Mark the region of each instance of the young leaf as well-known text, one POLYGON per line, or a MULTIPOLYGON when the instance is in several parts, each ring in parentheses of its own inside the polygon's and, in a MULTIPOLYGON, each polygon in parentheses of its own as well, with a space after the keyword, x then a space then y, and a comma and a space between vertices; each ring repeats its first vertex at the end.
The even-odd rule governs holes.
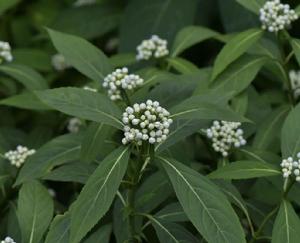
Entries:
POLYGON ((291 110, 288 115, 284 122, 281 132, 281 150, 283 158, 286 158, 290 156, 295 157, 298 152, 300 152, 300 128, 299 124, 300 114, 300 104, 299 104, 291 110))
POLYGON ((126 171, 130 153, 128 147, 120 147, 104 159, 99 166, 91 176, 82 190, 77 199, 72 206, 71 211, 71 220, 70 241, 74 243, 80 242, 81 240, 104 215, 108 211, 118 189, 122 179, 126 171))
POLYGON ((245 179, 261 177, 272 176, 280 175, 281 171, 273 165, 256 161, 238 161, 226 165, 209 174, 208 177, 214 179, 245 179))
POLYGON ((55 138, 40 148, 35 154, 28 158, 26 162, 20 171, 16 181, 15 185, 18 185, 22 183, 33 179, 42 177, 55 166, 74 160, 79 158, 79 154, 81 147, 81 134, 68 134, 55 138))
POLYGON ((167 61, 171 67, 172 67, 177 71, 182 74, 188 74, 197 72, 199 70, 197 66, 191 62, 179 57, 174 57, 172 58, 168 58, 167 61))
POLYGON ((122 128, 122 123, 119 119, 121 116, 121 112, 119 108, 111 101, 104 95, 98 93, 92 92, 78 88, 60 88, 43 91, 35 92, 41 101, 52 108, 72 116, 75 116, 80 118, 94 121, 98 122, 102 122, 106 124, 114 126, 117 128, 122 128))
POLYGON ((159 161, 166 171, 170 179, 178 199, 186 214, 197 229, 208 242, 216 242, 245 243, 245 236, 241 225, 234 211, 224 195, 217 187, 205 177, 186 166, 174 160, 160 157, 159 161))
POLYGON ((26 183, 21 187, 19 194, 18 203, 18 210, 17 212, 20 226, 22 233, 22 241, 30 243, 39 243, 41 240, 51 221, 53 215, 54 207, 53 202, 46 188, 43 187, 39 182, 35 181, 30 182, 26 183))
POLYGON ((170 53, 171 57, 173 57, 177 56, 184 51, 190 47, 196 44, 201 42, 219 35, 220 34, 216 32, 205 27, 199 26, 187 26, 180 30, 177 34, 170 53))
POLYGON ((46 89, 48 88, 48 84, 46 80, 38 73, 33 69, 23 65, 11 64, 7 65, 1 65, 0 67, 0 71, 13 78, 24 85, 28 90, 41 90, 46 89))
POLYGON ((263 4, 267 1, 265 0, 236 0, 236 1, 247 9, 258 15, 259 13, 260 8, 262 8, 263 4))
POLYGON ((272 234, 272 243, 283 243, 281 242, 290 243, 295 243, 299 242, 300 234, 300 221, 298 216, 289 202, 285 200, 283 200, 281 204, 280 208, 274 223, 272 234))
POLYGON ((263 34, 263 30, 259 29, 249 29, 249 30, 239 33, 226 44, 218 55, 215 62, 211 80, 214 80, 220 73, 226 69, 228 65, 234 61, 243 54, 254 44, 261 38, 263 34))
POLYGON ((45 243, 64 243, 69 242, 70 219, 69 213, 65 213, 64 215, 57 215, 52 222, 48 233, 46 238, 45 243))
POLYGON ((97 81, 103 81, 104 77, 112 71, 112 68, 107 57, 96 47, 87 41, 79 37, 59 32, 54 30, 48 29, 49 34, 54 45, 58 51, 60 53, 64 56, 67 62, 79 71, 91 79, 97 81))

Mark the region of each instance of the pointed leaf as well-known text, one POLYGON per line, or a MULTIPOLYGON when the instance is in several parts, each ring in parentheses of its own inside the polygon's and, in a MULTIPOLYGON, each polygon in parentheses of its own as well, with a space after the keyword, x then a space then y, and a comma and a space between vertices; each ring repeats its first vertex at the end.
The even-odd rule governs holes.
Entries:
POLYGON ((251 11, 256 14, 259 14, 260 7, 261 9, 263 5, 266 1, 267 0, 236 0, 236 1, 247 9, 251 11))
POLYGON ((45 243, 65 243, 69 241, 70 220, 70 217, 68 213, 63 214, 65 215, 57 215, 52 222, 48 233, 46 238, 45 243))
MULTIPOLYGON (((291 41, 291 44, 297 60, 299 65, 300 65, 300 39, 297 39, 293 38, 289 41, 291 41)), ((300 7, 299 8, 300 10, 300 7)))

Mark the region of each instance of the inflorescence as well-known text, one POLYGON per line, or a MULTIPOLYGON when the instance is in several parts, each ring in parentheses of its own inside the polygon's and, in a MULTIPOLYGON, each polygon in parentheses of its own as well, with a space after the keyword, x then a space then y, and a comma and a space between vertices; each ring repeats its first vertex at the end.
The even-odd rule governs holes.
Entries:
POLYGON ((70 118, 67 125, 67 128, 70 133, 78 133, 80 129, 80 128, 83 124, 81 120, 79 118, 75 117, 71 118, 70 118))
POLYGON ((297 161, 292 158, 293 157, 288 157, 287 159, 283 159, 281 164, 280 164, 282 168, 283 177, 285 178, 289 178, 292 174, 294 174, 296 181, 300 181, 300 153, 298 153, 297 156, 298 160, 297 161))
POLYGON ((299 98, 300 94, 300 71, 291 70, 289 73, 289 75, 290 79, 293 92, 293 94, 296 99, 299 98))
POLYGON ((148 60, 152 57, 156 58, 160 58, 165 56, 169 54, 169 52, 167 48, 167 41, 160 38, 156 35, 152 35, 152 37, 151 38, 147 40, 143 40, 141 44, 137 47, 137 53, 138 51, 136 58, 138 60, 148 60))
POLYGON ((24 146, 18 145, 16 149, 17 150, 12 150, 5 153, 4 156, 5 158, 9 160, 11 164, 19 168, 26 160, 27 158, 28 157, 32 155, 36 152, 34 149, 28 149, 28 148, 24 146))
POLYGON ((151 144, 159 143, 167 139, 167 135, 169 134, 169 128, 173 121, 170 117, 170 113, 165 109, 160 106, 159 102, 150 100, 148 100, 144 103, 138 104, 134 104, 133 107, 128 106, 123 114, 124 132, 124 138, 122 139, 122 143, 125 144, 132 142, 136 143, 138 145, 142 145, 143 141, 148 142, 151 144))
POLYGON ((17 243, 10 237, 6 237, 5 239, 0 242, 2 243, 17 243))
POLYGON ((65 57, 61 54, 58 53, 52 56, 52 58, 51 63, 52 61, 52 66, 53 66, 55 70, 60 71, 62 71, 70 67, 70 65, 66 62, 65 57))
POLYGON ((133 74, 128 74, 128 68, 124 67, 120 69, 117 69, 113 72, 105 77, 103 84, 103 87, 107 89, 108 91, 108 96, 109 96, 111 100, 118 100, 122 99, 122 89, 125 90, 132 90, 137 87, 142 85, 144 81, 140 76, 133 74))
POLYGON ((13 59, 13 57, 11 53, 11 48, 9 43, 8 42, 0 41, 0 63, 4 62, 2 61, 11 62, 13 59))
POLYGON ((280 0, 273 0, 271 1, 267 1, 264 6, 260 9, 260 19, 262 23, 262 27, 264 30, 268 30, 270 32, 277 32, 284 29, 289 26, 290 26, 291 22, 298 19, 298 15, 297 14, 294 10, 290 9, 290 7, 288 4, 284 4, 280 3, 280 0))
POLYGON ((206 130, 206 136, 212 140, 212 146, 215 151, 221 153, 223 157, 224 157, 228 156, 229 152, 229 151, 233 146, 237 148, 246 144, 246 141, 243 136, 243 130, 239 128, 242 124, 238 122, 218 121, 214 121, 212 127, 206 130))

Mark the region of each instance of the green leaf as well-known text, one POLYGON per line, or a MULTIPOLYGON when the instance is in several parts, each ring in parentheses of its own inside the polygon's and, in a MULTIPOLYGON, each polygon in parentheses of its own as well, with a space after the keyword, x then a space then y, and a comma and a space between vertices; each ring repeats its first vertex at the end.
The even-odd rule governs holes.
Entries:
POLYGON ((251 11, 256 14, 259 14, 260 7, 261 9, 262 7, 266 1, 267 0, 236 0, 236 1, 247 9, 251 11))
POLYGON ((183 227, 181 225, 173 223, 154 217, 150 215, 146 215, 150 220, 153 226, 160 241, 160 242, 167 243, 182 243, 180 242, 189 243, 196 243, 200 241, 196 238, 189 232, 183 227))
POLYGON ((233 63, 222 73, 214 80, 211 86, 216 89, 222 90, 222 92, 234 92, 235 95, 247 88, 254 79, 264 64, 266 63, 267 59, 266 57, 251 56, 245 55, 240 58, 233 63))
POLYGON ((96 159, 97 156, 101 150, 110 131, 110 127, 102 123, 92 123, 89 127, 84 137, 82 142, 81 153, 81 160, 85 162, 91 162, 96 159))
POLYGON ((21 0, 1 0, 0 3, 0 15, 1 15, 6 11, 18 4, 21 0))
POLYGON ((193 23, 198 5, 198 1, 192 0, 188 0, 184 2, 180 0, 168 0, 164 1, 158 0, 134 0, 129 2, 125 10, 120 30, 120 48, 121 52, 132 52, 136 50, 137 45, 139 45, 142 40, 147 39, 152 35, 155 34, 163 38, 168 40, 169 45, 172 45, 172 42, 177 32, 184 27, 193 23))
POLYGON ((33 69, 26 66, 21 65, 17 64, 10 64, 6 65, 1 65, 0 67, 0 71, 13 78, 24 85, 28 90, 40 90, 47 89, 48 87, 47 81, 38 73, 33 69))
POLYGON ((18 185, 22 183, 33 179, 42 177, 54 167, 79 158, 79 155, 81 147, 81 136, 78 134, 68 134, 55 138, 43 146, 33 155, 29 157, 24 165, 21 169, 17 178, 15 185, 18 185))
POLYGON ((261 177, 273 176, 280 175, 281 171, 273 165, 256 161, 238 161, 226 165, 209 174, 208 177, 214 179, 245 179, 261 177))
POLYGON ((300 114, 300 104, 299 104, 291 110, 288 115, 284 122, 281 132, 281 150, 283 158, 286 158, 290 156, 295 158, 295 157, 300 150, 300 128, 299 124, 300 114))
POLYGON ((87 164, 80 162, 75 162, 73 163, 64 165, 49 172, 44 176, 43 175, 43 179, 48 180, 55 181, 72 182, 76 182, 80 183, 85 184, 89 177, 94 171, 96 167, 94 164, 87 164))
POLYGON ((295 10, 295 11, 299 16, 300 12, 300 5, 298 5, 295 10))
POLYGON ((181 222, 188 221, 188 220, 185 213, 184 212, 182 207, 177 201, 176 203, 172 203, 168 205, 155 214, 155 216, 161 219, 172 222, 181 222))
POLYGON ((65 243, 69 241, 70 218, 70 217, 68 213, 63 214, 65 215, 57 215, 52 222, 50 226, 50 228, 46 238, 45 243, 65 243))
POLYGON ((121 112, 117 105, 114 104, 109 98, 104 95, 97 93, 78 88, 60 88, 43 91, 36 92, 37 96, 47 105, 57 110, 66 114, 84 119, 100 122, 113 126, 117 128, 122 128, 122 123, 119 119, 122 113, 121 112))
POLYGON ((88 77, 93 80, 102 82, 105 76, 111 72, 112 68, 110 64, 108 59, 101 50, 82 38, 52 30, 48 29, 49 34, 54 45, 60 54, 61 54, 65 57, 66 61, 80 72, 88 77))
POLYGON ((43 187, 39 182, 35 181, 30 182, 26 183, 21 187, 19 194, 18 203, 18 208, 17 212, 20 226, 22 233, 22 241, 30 243, 39 243, 41 240, 51 221, 53 215, 54 209, 53 202, 46 188, 43 187))
POLYGON ((257 149, 261 149, 262 150, 270 148, 270 146, 274 140, 278 136, 277 132, 281 130, 284 121, 291 107, 287 106, 283 106, 275 110, 267 117, 263 123, 259 125, 258 129, 253 142, 253 146, 257 149))
POLYGON ((58 12, 58 16, 50 27, 59 31, 80 36, 88 39, 92 39, 98 37, 107 33, 111 31, 116 28, 120 21, 121 13, 119 7, 115 4, 92 4, 94 5, 72 8, 68 8, 65 10, 58 12))
MULTIPOLYGON (((291 42, 292 47, 294 52, 299 65, 300 65, 300 39, 291 38, 290 40, 291 42)), ((300 10, 300 7, 299 8, 300 10)))
POLYGON ((14 107, 23 109, 36 110, 49 110, 50 108, 41 102, 34 93, 28 92, 24 92, 24 93, 12 96, 5 99, 0 100, 0 105, 4 105, 14 107))
POLYGON ((128 147, 120 147, 103 160, 99 166, 91 176, 82 190, 77 199, 72 206, 71 213, 71 225, 70 242, 74 243, 78 243, 104 215, 109 209, 121 182, 122 179, 126 171, 130 153, 128 147))
POLYGON ((177 56, 184 51, 190 47, 196 44, 201 42, 219 35, 219 33, 205 27, 199 26, 187 26, 180 30, 177 34, 170 53, 171 57, 173 57, 177 56))
POLYGON ((85 243, 96 243, 94 242, 109 243, 110 241, 110 237, 112 230, 112 225, 110 224, 108 224, 101 227, 87 238, 87 239, 82 242, 85 243))
POLYGON ((226 44, 218 55, 215 61, 212 75, 211 80, 214 80, 220 73, 226 69, 228 65, 234 61, 243 54, 262 37, 263 33, 263 30, 259 29, 249 29, 249 30, 242 32, 238 34, 234 37, 226 44))
POLYGON ((214 184, 205 177, 186 166, 172 159, 168 159, 160 157, 159 160, 166 171, 170 179, 178 199, 188 217, 196 228, 208 242, 217 242, 221 243, 225 242, 232 243, 245 243, 245 236, 241 225, 234 211, 224 195, 214 184))
POLYGON ((119 53, 121 54, 116 54, 110 57, 110 63, 111 63, 113 67, 117 68, 118 67, 122 67, 127 66, 133 64, 137 62, 135 54, 131 53, 119 53))
POLYGON ((299 242, 300 234, 300 223, 298 215, 297 215, 292 206, 288 201, 284 200, 283 200, 281 204, 280 208, 274 223, 272 234, 272 243, 283 243, 281 242, 290 243, 295 243, 299 242))
POLYGON ((181 58, 177 57, 172 57, 174 58, 168 58, 167 61, 171 67, 172 67, 177 71, 182 74, 188 74, 196 72, 199 70, 197 66, 191 62, 186 60, 186 59, 181 58))

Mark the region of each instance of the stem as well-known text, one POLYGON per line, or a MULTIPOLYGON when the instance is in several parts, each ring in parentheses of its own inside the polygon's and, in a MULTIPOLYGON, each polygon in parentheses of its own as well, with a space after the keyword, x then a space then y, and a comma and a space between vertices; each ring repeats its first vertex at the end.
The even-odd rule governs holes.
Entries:
POLYGON ((129 97, 124 89, 121 89, 121 95, 127 106, 131 106, 132 104, 129 98, 129 97))
POLYGON ((135 223, 135 218, 133 212, 134 212, 135 204, 135 196, 136 188, 137 187, 133 186, 129 189, 128 194, 128 205, 130 212, 128 220, 129 224, 129 229, 131 241, 134 242, 136 238, 135 239, 136 234, 135 223))
POLYGON ((295 182, 295 180, 292 180, 292 181, 287 178, 284 183, 283 193, 282 198, 285 199, 287 198, 285 197, 287 197, 290 190, 295 182))

